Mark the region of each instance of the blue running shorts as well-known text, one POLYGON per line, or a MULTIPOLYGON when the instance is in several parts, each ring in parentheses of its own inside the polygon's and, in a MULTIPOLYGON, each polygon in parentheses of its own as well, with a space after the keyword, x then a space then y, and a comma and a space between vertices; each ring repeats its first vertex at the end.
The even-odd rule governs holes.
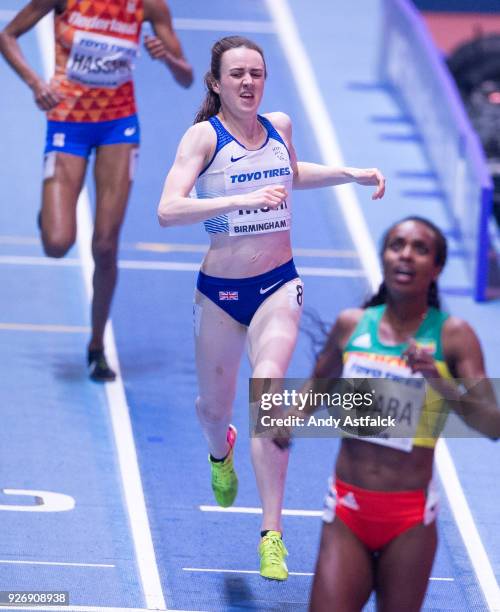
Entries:
MULTIPOLYGON (((289 281, 299 277, 292 258, 292 260, 266 273, 252 277, 239 279, 220 278, 207 275, 200 270, 197 282, 197 289, 242 325, 248 326, 260 305, 271 295, 289 281)), ((297 285, 297 302, 301 307, 303 289, 301 285, 297 285)))
POLYGON ((124 118, 109 121, 97 122, 72 122, 48 121, 47 129, 46 142, 44 153, 54 152, 62 152, 88 158, 92 149, 99 146, 123 143, 140 144, 140 128, 137 115, 135 114, 124 118))

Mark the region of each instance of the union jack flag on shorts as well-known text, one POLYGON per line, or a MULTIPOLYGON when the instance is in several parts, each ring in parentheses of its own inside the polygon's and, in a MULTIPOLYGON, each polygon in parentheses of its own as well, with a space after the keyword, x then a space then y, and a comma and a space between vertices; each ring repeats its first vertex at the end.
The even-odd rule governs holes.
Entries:
POLYGON ((240 299, 239 298, 238 291, 219 291, 219 301, 230 300, 236 301, 240 299))

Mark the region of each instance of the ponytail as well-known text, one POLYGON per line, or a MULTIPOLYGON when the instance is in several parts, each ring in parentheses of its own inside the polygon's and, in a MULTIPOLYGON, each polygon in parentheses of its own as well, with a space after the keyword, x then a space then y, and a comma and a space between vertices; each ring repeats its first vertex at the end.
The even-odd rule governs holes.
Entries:
POLYGON ((438 286, 436 281, 432 281, 431 285, 429 286, 428 295, 428 306, 440 310, 441 308, 440 298, 439 293, 438 286))
POLYGON ((387 297, 387 291, 386 287, 385 282, 382 282, 379 287, 377 293, 363 303, 362 308, 364 309, 380 305, 386 303, 387 297))
POLYGON ((220 98, 218 94, 213 91, 212 87, 213 77, 211 72, 207 72, 204 79, 207 90, 205 98, 194 119, 194 124, 205 121, 214 116, 218 113, 221 107, 220 98))

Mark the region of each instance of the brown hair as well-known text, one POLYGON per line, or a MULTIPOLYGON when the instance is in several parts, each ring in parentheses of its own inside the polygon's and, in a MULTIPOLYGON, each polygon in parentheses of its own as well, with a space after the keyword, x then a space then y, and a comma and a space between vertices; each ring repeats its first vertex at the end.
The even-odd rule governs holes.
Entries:
POLYGON ((264 62, 265 72, 265 76, 267 76, 267 72, 263 50, 254 42, 244 37, 238 36, 228 36, 219 40, 213 45, 211 53, 211 62, 210 69, 206 74, 204 79, 207 90, 206 96, 194 120, 195 124, 208 119, 218 113, 221 107, 219 95, 212 90, 213 83, 220 80, 220 71, 222 55, 230 49, 243 47, 257 51, 261 56, 264 62))

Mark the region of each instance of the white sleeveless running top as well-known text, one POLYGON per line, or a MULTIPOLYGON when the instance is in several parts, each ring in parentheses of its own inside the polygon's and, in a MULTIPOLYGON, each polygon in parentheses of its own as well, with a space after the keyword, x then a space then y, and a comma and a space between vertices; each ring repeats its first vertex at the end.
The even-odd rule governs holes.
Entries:
POLYGON ((203 222, 207 233, 225 233, 231 236, 250 235, 291 230, 291 196, 293 177, 288 150, 281 136, 266 117, 258 116, 258 120, 267 131, 267 139, 259 150, 248 150, 227 131, 218 118, 213 116, 209 120, 217 135, 217 145, 212 159, 199 175, 195 185, 197 198, 211 198, 251 192, 267 185, 283 185, 289 194, 286 200, 276 211, 266 208, 255 210, 239 210, 216 216, 203 222))

